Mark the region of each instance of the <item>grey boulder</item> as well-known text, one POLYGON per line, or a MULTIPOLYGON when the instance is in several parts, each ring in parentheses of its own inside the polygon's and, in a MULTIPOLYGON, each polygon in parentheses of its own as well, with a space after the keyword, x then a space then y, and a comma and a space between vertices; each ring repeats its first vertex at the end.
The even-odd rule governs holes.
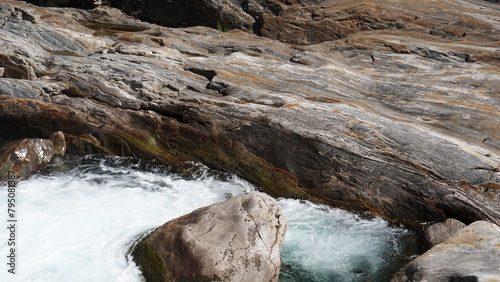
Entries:
POLYGON ((170 221, 160 227, 140 242, 136 247, 133 253, 134 259, 141 269, 147 281, 278 281, 280 265, 280 250, 283 243, 287 225, 286 217, 275 200, 266 194, 258 192, 253 192, 232 198, 222 202, 195 210, 191 213, 170 221))

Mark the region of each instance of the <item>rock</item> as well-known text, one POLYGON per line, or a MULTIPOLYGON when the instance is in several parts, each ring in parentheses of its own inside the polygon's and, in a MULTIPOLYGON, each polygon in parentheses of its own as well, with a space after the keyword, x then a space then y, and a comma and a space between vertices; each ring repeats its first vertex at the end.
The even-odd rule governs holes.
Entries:
POLYGON ((64 155, 66 146, 63 133, 59 131, 53 133, 50 137, 50 139, 23 139, 9 143, 0 150, 0 183, 3 183, 7 180, 8 172, 15 172, 17 175, 16 180, 25 179, 35 172, 42 168, 51 161, 54 154, 64 155))
POLYGON ((467 226, 467 225, 457 220, 453 219, 448 219, 442 222, 436 223, 426 228, 424 232, 424 236, 427 244, 431 247, 441 243, 460 230, 467 226))
POLYGON ((195 210, 191 213, 170 221, 166 223, 149 235, 138 244, 133 252, 134 259, 141 269, 147 281, 277 281, 280 267, 280 253, 287 227, 287 220, 276 201, 264 193, 252 192, 231 198, 223 202, 195 210))
MULTIPOLYGON (((254 6, 260 11, 264 8, 254 1, 250 1, 255 5, 250 6, 248 1, 224 0, 215 1, 213 0, 152 0, 136 1, 110 0, 111 6, 117 7, 134 16, 140 19, 153 22, 168 27, 207 26, 220 29, 225 31, 237 28, 247 30, 252 30, 255 20, 248 12, 252 12, 247 9, 254 6), (173 9, 176 13, 172 13, 173 9)), ((254 11, 254 14, 259 12, 254 11)))
MULTIPOLYGON (((110 4, 140 19, 171 27, 182 27, 203 25, 226 31, 237 28, 282 41, 299 44, 310 44, 341 39, 358 32, 380 30, 409 31, 419 31, 450 40, 457 40, 464 35, 478 36, 477 27, 495 30, 486 16, 489 11, 481 11, 486 17, 479 17, 464 13, 465 4, 459 0, 455 0, 450 4, 442 2, 428 3, 424 0, 412 1, 411 5, 405 2, 393 0, 323 0, 298 1, 280 0, 248 0, 244 1, 228 0, 217 1, 213 0, 146 0, 142 1, 124 0, 111 0, 110 4), (442 17, 444 21, 437 21, 436 17, 442 17), (169 17, 163 16, 170 13, 169 17)), ((487 4, 480 0, 474 0, 471 9, 476 10, 487 7, 495 10, 494 4, 487 4)), ((495 34, 486 35, 493 40, 495 34)))
MULTIPOLYGON (((103 0, 27 0, 26 2, 32 3, 37 5, 49 7, 70 7, 89 8, 93 8, 99 6, 103 4, 103 0)), ((105 3, 108 0, 104 0, 105 3)))
POLYGON ((89 134, 84 134, 80 136, 75 136, 70 134, 66 134, 67 152, 71 154, 79 154, 83 155, 87 154, 108 153, 110 152, 101 146, 100 142, 93 135, 89 134))
MULTIPOLYGON (((332 12, 322 19, 310 14, 311 18, 334 21, 341 25, 354 21, 361 24, 343 35, 342 39, 311 45, 288 44, 236 30, 222 32, 206 27, 168 28, 136 20, 115 9, 104 6, 89 10, 38 7, 18 1, 4 0, 0 6, 0 52, 6 75, 0 79, 0 137, 11 140, 28 137, 47 136, 58 129, 70 135, 94 138, 110 153, 157 160, 168 165, 188 161, 201 162, 212 168, 235 174, 253 183, 272 196, 300 198, 373 215, 410 225, 455 218, 465 223, 482 220, 500 223, 500 142, 498 128, 500 80, 497 73, 500 57, 497 46, 500 15, 496 4, 484 1, 451 1, 445 10, 441 1, 417 1, 406 12, 401 1, 339 1, 337 6, 328 1, 299 1, 284 2, 280 1, 249 1, 248 6, 261 13, 290 15, 282 9, 302 10, 322 6, 332 12), (456 35, 451 41, 435 30, 442 30, 456 35), (355 18, 342 21, 351 6, 355 18), (406 29, 397 26, 403 23, 414 23, 406 29), (379 28, 373 17, 383 17, 379 28)), ((298 30, 306 32, 306 24, 298 30)))
POLYGON ((54 155, 64 155, 66 152, 66 144, 65 137, 62 131, 59 131, 52 133, 49 138, 50 142, 51 140, 53 144, 54 155))
POLYGON ((404 281, 500 281, 500 248, 500 227, 494 224, 482 221, 478 221, 459 231, 442 243, 437 245, 416 259, 410 262, 392 277, 391 282, 404 281))

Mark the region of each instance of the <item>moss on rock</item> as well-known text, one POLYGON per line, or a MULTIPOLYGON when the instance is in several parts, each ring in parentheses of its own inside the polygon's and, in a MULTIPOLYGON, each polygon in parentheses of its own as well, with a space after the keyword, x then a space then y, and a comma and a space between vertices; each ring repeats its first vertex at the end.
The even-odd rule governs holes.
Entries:
POLYGON ((133 256, 134 260, 141 270, 143 275, 148 282, 162 282, 167 281, 167 273, 165 272, 165 268, 161 259, 152 245, 148 241, 146 237, 137 245, 133 251, 133 256))

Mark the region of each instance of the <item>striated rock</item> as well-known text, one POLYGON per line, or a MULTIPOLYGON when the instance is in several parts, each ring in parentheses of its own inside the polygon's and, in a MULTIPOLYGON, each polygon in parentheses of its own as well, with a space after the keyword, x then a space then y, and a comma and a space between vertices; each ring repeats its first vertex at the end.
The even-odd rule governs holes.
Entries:
POLYGON ((249 12, 255 15, 261 13, 263 9, 261 5, 252 0, 250 5, 250 1, 222 0, 215 1, 213 0, 146 0, 142 1, 116 0, 110 0, 110 5, 117 7, 134 16, 140 19, 156 23, 167 27, 206 26, 226 30, 237 28, 247 30, 252 30, 255 19, 249 14, 249 12))
POLYGON ((110 4, 140 19, 171 27, 201 26, 209 26, 225 31, 237 28, 251 31, 257 34, 285 42, 300 44, 320 43, 344 38, 361 31, 390 30, 401 32, 408 31, 421 31, 448 40, 463 41, 465 37, 473 37, 478 40, 491 39, 499 37, 492 17, 498 10, 498 5, 480 0, 465 1, 455 0, 446 2, 419 0, 412 1, 386 0, 315 0, 301 1, 279 0, 248 0, 244 1, 228 0, 217 1, 211 0, 145 0, 141 1, 123 0, 111 0, 110 4), (484 29, 490 30, 492 33, 482 34, 484 29))
POLYGON ((494 224, 482 221, 478 221, 461 230, 442 243, 437 245, 419 257, 408 264, 392 277, 391 282, 404 281, 494 281, 500 280, 500 237, 500 227, 494 224))
POLYGON ((431 247, 441 243, 460 230, 467 226, 463 223, 457 220, 453 219, 447 219, 445 221, 433 224, 425 229, 424 234, 425 239, 428 245, 431 247))
POLYGON ((66 141, 63 132, 59 131, 52 133, 49 138, 50 141, 52 141, 54 153, 54 155, 64 155, 66 152, 66 141))
POLYGON ((9 143, 0 150, 0 184, 7 180, 8 172, 13 172, 17 174, 16 180, 24 179, 28 177, 33 173, 37 171, 50 162, 55 154, 60 155, 64 155, 66 148, 63 132, 59 131, 52 134, 49 139, 23 139, 9 143))
MULTIPOLYGON (((6 0, 0 6, 0 52, 6 75, 0 78, 0 136, 10 140, 28 137, 46 136, 59 129, 72 136, 92 135, 104 149, 114 154, 153 159, 171 165, 185 161, 202 162, 210 167, 239 175, 274 196, 302 198, 360 212, 374 213, 388 219, 410 224, 454 218, 466 223, 483 220, 500 223, 500 141, 498 132, 500 116, 498 91, 500 84, 498 73, 500 53, 497 45, 500 15, 496 4, 483 1, 450 1, 449 12, 442 9, 439 1, 408 2, 380 1, 372 5, 385 7, 387 17, 414 19, 420 11, 424 28, 404 29, 372 29, 353 31, 342 39, 307 46, 283 43, 236 30, 224 33, 207 27, 173 29, 138 21, 115 9, 103 6, 92 10, 38 7, 16 1, 6 0), (396 10, 404 3, 411 8, 407 12, 396 10), (387 5, 395 4, 396 16, 387 5), (459 37, 464 25, 465 36, 459 37), (459 35, 451 40, 450 33, 459 35)), ((319 1, 302 1, 304 7, 319 5, 319 1)), ((342 11, 346 7, 332 5, 329 9, 342 11)))
POLYGON ((156 230, 140 242, 133 252, 134 259, 141 269, 147 281, 277 281, 280 267, 280 249, 283 243, 287 225, 286 217, 275 200, 264 193, 253 192, 231 198, 223 202, 195 210, 191 213, 168 222, 156 230))
POLYGON ((104 3, 108 3, 108 0, 54 0, 26 0, 26 2, 32 3, 37 5, 49 7, 70 7, 89 8, 93 8, 103 4, 104 3))

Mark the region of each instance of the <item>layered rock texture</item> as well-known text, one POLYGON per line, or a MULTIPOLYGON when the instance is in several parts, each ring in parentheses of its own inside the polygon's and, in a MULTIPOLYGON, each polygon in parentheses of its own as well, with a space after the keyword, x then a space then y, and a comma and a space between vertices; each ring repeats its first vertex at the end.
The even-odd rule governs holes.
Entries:
POLYGON ((280 265, 280 250, 283 243, 287 227, 287 220, 276 201, 268 195, 258 192, 251 192, 213 205, 195 210, 191 213, 166 223, 141 241, 136 247, 133 253, 135 262, 140 266, 147 281, 278 281, 280 265))
POLYGON ((500 227, 494 224, 482 221, 478 221, 459 231, 447 240, 433 248, 408 264, 392 277, 391 282, 404 281, 468 281, 491 282, 500 280, 500 227))
POLYGON ((484 37, 483 30, 495 28, 498 7, 481 0, 426 1, 422 0, 413 1, 409 0, 398 1, 392 0, 246 0, 242 1, 232 0, 109 0, 112 6, 117 7, 138 18, 171 27, 181 27, 203 25, 225 30, 236 28, 248 30, 260 35, 286 42, 301 44, 309 44, 340 39, 361 31, 392 30, 397 32, 414 31, 423 32, 450 40, 456 40, 465 36, 479 38, 484 37))
POLYGON ((500 147, 499 4, 479 0, 427 1, 336 1, 281 2, 277 1, 248 1, 248 5, 261 5, 272 12, 262 14, 261 34, 295 43, 285 43, 237 30, 224 33, 207 27, 173 29, 138 21, 115 9, 103 6, 92 10, 36 7, 19 1, 5 0, 0 6, 0 136, 9 139, 29 137, 47 138, 50 133, 61 129, 70 136, 86 136, 86 142, 80 144, 82 153, 97 149, 117 154, 156 159, 167 164, 198 160, 214 168, 236 174, 254 183, 271 195, 302 198, 361 212, 368 212, 408 224, 456 218, 466 223, 481 219, 500 223, 500 147), (277 6, 285 9, 276 14, 286 16, 293 8, 310 17, 307 24, 291 24, 276 36, 264 27, 277 6), (326 22, 334 24, 339 35, 316 40, 322 30, 302 38, 299 34, 329 26, 326 22), (295 44, 317 42, 336 39, 313 45, 295 44))

